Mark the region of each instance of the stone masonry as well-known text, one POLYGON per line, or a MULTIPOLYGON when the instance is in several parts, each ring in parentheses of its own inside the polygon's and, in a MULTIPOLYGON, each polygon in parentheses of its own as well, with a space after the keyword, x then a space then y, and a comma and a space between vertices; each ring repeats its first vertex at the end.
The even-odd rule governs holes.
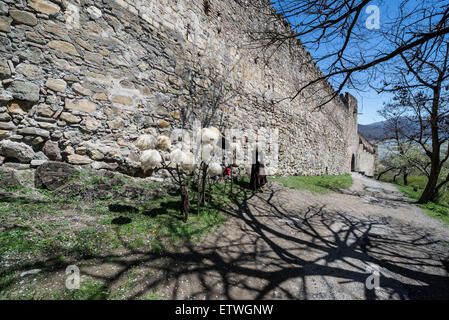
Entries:
POLYGON ((102 169, 116 170, 133 175, 139 172, 139 149, 133 144, 140 134, 167 135, 175 128, 191 128, 194 119, 199 119, 204 126, 213 125, 221 129, 238 128, 255 134, 259 128, 277 128, 279 132, 279 175, 341 174, 350 172, 353 155, 360 170, 371 176, 375 167, 376 149, 357 134, 357 101, 349 95, 336 98, 321 109, 316 108, 334 91, 327 82, 312 86, 295 98, 291 99, 302 85, 317 77, 321 72, 299 40, 293 39, 280 48, 261 48, 250 35, 255 31, 273 28, 290 29, 286 22, 270 19, 273 10, 244 8, 236 0, 162 0, 158 1, 128 0, 0 0, 0 164, 21 168, 35 167, 48 160, 60 161, 102 169))

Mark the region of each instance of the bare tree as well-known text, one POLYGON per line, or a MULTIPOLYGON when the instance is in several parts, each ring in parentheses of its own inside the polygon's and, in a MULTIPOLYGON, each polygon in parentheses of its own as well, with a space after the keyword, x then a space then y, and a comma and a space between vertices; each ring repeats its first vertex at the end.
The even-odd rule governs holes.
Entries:
POLYGON ((425 154, 420 146, 406 138, 402 132, 407 128, 405 119, 404 117, 394 113, 396 107, 390 103, 385 105, 383 109, 379 113, 388 120, 384 128, 386 134, 384 142, 387 152, 384 156, 379 159, 379 171, 377 180, 380 180, 382 176, 388 173, 394 173, 395 178, 402 174, 404 185, 408 185, 408 176, 411 174, 417 174, 429 177, 430 173, 430 160, 425 154))
POLYGON ((414 143, 420 146, 425 154, 430 160, 430 171, 428 175, 428 183, 418 203, 424 203, 435 200, 441 187, 449 182, 449 175, 440 182, 440 174, 442 169, 449 157, 449 151, 445 146, 448 141, 449 85, 448 81, 449 73, 449 41, 446 37, 442 36, 400 55, 403 64, 398 66, 393 70, 394 76, 391 76, 391 83, 385 83, 382 91, 395 92, 395 100, 384 109, 386 118, 393 119, 392 114, 396 115, 401 114, 400 138, 414 143), (390 110, 389 115, 386 110, 390 110))
POLYGON ((390 171, 397 171, 399 176, 402 173, 404 185, 408 185, 408 176, 413 169, 417 169, 423 173, 427 173, 419 166, 419 160, 416 158, 421 156, 416 152, 416 148, 414 143, 405 138, 405 133, 408 128, 407 126, 408 122, 405 116, 407 113, 407 107, 402 105, 403 95, 402 97, 401 92, 397 92, 396 96, 391 103, 387 103, 378 113, 386 120, 383 128, 384 134, 384 139, 388 141, 387 146, 389 154, 380 161, 384 168, 379 174, 378 181, 382 175, 390 171))
POLYGON ((416 48, 429 45, 435 40, 449 33, 447 22, 449 15, 449 2, 438 0, 425 0, 417 2, 409 0, 403 0, 395 2, 364 0, 335 0, 331 1, 315 0, 254 0, 244 1, 236 0, 240 5, 253 8, 269 14, 274 23, 268 23, 266 29, 251 30, 250 35, 264 47, 279 47, 285 44, 292 44, 291 39, 300 39, 305 46, 314 51, 314 57, 325 69, 322 75, 302 86, 292 98, 293 99, 310 86, 325 80, 331 80, 336 86, 336 90, 323 105, 336 97, 346 87, 360 88, 361 83, 358 79, 358 75, 363 74, 363 81, 366 85, 367 75, 366 70, 375 73, 377 68, 389 62, 395 61, 408 52, 416 48), (379 7, 398 5, 395 9, 396 14, 391 17, 384 17, 380 29, 371 29, 366 27, 367 13, 370 5, 375 5, 379 7))

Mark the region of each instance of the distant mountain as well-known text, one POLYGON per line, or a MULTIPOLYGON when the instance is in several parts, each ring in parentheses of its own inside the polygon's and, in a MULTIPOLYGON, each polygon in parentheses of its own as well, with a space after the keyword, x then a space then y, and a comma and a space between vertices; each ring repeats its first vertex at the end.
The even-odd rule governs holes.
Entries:
MULTIPOLYGON (((359 132, 369 140, 374 143, 387 140, 394 138, 394 132, 387 129, 392 126, 388 126, 388 120, 385 121, 377 122, 371 124, 365 125, 358 124, 359 132)), ((400 126, 407 135, 411 135, 419 132, 419 124, 416 122, 404 117, 400 121, 400 126)))
POLYGON ((365 137, 369 140, 373 142, 384 140, 386 135, 385 134, 385 129, 386 121, 380 121, 382 122, 371 123, 373 124, 363 125, 359 124, 358 127, 359 132, 365 137))

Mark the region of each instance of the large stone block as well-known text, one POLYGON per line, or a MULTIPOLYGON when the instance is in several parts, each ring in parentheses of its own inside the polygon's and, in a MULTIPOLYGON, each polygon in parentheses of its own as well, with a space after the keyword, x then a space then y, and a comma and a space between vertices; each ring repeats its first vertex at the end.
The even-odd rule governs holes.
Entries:
POLYGON ((17 128, 15 124, 12 122, 0 122, 0 130, 13 130, 17 128))
POLYGON ((46 83, 46 87, 54 91, 60 92, 64 92, 66 90, 67 84, 64 80, 60 79, 55 79, 49 78, 46 83))
POLYGON ((162 119, 158 121, 158 127, 163 130, 165 129, 165 130, 170 128, 171 127, 170 123, 162 119))
POLYGON ((6 15, 8 14, 9 6, 5 3, 2 1, 0 1, 0 14, 2 15, 6 15))
POLYGON ((83 124, 85 129, 89 131, 94 132, 98 130, 99 127, 100 129, 101 123, 102 122, 100 122, 94 118, 90 117, 87 117, 84 121, 84 123, 83 124))
POLYGON ((1 16, 0 17, 0 32, 4 32, 8 33, 11 32, 11 28, 10 23, 11 25, 11 19, 7 17, 1 16))
POLYGON ((118 129, 122 128, 124 124, 123 120, 119 119, 114 119, 116 120, 108 121, 107 124, 110 129, 118 129))
POLYGON ((27 80, 40 80, 44 78, 44 73, 42 69, 38 66, 30 64, 22 63, 16 67, 16 72, 21 74, 24 75, 27 80))
POLYGON ((60 187, 68 182, 78 171, 75 167, 69 164, 60 162, 47 161, 36 169, 35 178, 35 186, 38 188, 46 188, 52 191, 60 187))
POLYGON ((37 108, 37 111, 36 111, 39 116, 40 116, 51 118, 54 113, 53 109, 48 105, 44 104, 39 104, 37 108))
POLYGON ((85 88, 78 83, 75 83, 72 87, 73 91, 77 93, 85 96, 89 96, 92 95, 92 91, 86 88, 85 88))
POLYGON ((60 12, 60 7, 57 5, 51 2, 44 0, 27 0, 28 6, 29 6, 36 10, 40 12, 52 16, 50 15, 55 15, 60 12))
POLYGON ((9 10, 9 14, 13 19, 16 23, 19 23, 28 25, 33 26, 37 25, 38 21, 35 15, 29 12, 20 10, 9 10))
POLYGON ((28 103, 24 101, 16 100, 12 100, 14 101, 10 101, 7 105, 7 109, 9 113, 14 114, 25 115, 27 112, 27 107, 29 103, 28 103))
POLYGON ((96 111, 97 109, 97 104, 94 103, 86 99, 76 100, 66 99, 65 102, 65 106, 67 109, 85 112, 88 113, 92 113, 96 111))
POLYGON ((15 170, 8 168, 4 168, 0 167, 0 188, 4 188, 11 187, 21 186, 21 182, 20 181, 19 176, 15 170))
MULTIPOLYGON (((0 130, 0 139, 6 139, 10 137, 10 131, 8 130, 0 130)), ((4 160, 4 157, 0 156, 0 163, 1 165, 4 160)))
POLYGON ((113 97, 112 95, 111 101, 122 105, 128 106, 132 106, 133 104, 133 100, 132 98, 128 96, 114 95, 113 97))
POLYGON ((11 116, 7 113, 5 112, 1 113, 0 114, 0 121, 7 122, 11 120, 11 116))
POLYGON ((6 59, 0 58, 0 79, 7 78, 11 76, 11 71, 8 64, 6 59))
POLYGON ((60 161, 62 160, 61 151, 59 147, 57 142, 52 141, 48 140, 44 145, 42 151, 50 160, 60 161))
POLYGON ((101 16, 102 18, 102 11, 96 7, 95 6, 91 6, 87 8, 87 11, 91 19, 95 20, 100 18, 101 16))
POLYGON ((103 63, 103 57, 101 54, 93 53, 86 52, 84 56, 84 57, 86 61, 100 65, 104 64, 103 63))
POLYGON ((103 101, 107 101, 108 99, 107 95, 104 93, 97 93, 93 95, 93 99, 103 101))
POLYGON ((15 142, 8 140, 2 140, 0 143, 0 154, 8 158, 16 159, 20 162, 25 163, 30 163, 35 157, 35 153, 31 147, 23 143, 15 142))
POLYGON ((39 86, 33 83, 24 81, 16 80, 15 80, 8 89, 12 94, 14 98, 21 100, 29 101, 31 102, 35 102, 39 101, 39 86))
POLYGON ((55 40, 48 42, 48 46, 51 48, 70 55, 76 56, 80 56, 74 45, 68 42, 56 40, 55 40))
POLYGON ((38 128, 32 127, 25 127, 27 128, 19 129, 18 132, 20 134, 27 135, 31 135, 40 136, 45 138, 49 138, 50 136, 50 132, 46 130, 38 128))
POLYGON ((75 154, 73 155, 69 155, 68 158, 68 162, 72 164, 81 165, 85 165, 89 164, 93 162, 93 160, 85 156, 77 155, 79 154, 75 154))
POLYGON ((74 124, 80 123, 82 119, 79 117, 72 114, 68 112, 62 112, 60 116, 60 119, 67 122, 67 123, 74 124))

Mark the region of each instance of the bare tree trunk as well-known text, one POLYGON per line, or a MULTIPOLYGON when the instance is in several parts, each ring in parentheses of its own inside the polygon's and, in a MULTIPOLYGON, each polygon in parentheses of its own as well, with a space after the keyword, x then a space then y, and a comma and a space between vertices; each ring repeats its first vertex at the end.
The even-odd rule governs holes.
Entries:
POLYGON ((397 180, 397 178, 401 173, 401 171, 400 171, 394 175, 393 180, 394 183, 397 183, 396 178, 397 180))
POLYGON ((197 212, 198 216, 200 214, 201 198, 200 178, 201 176, 201 167, 199 171, 198 169, 197 187, 197 212))
POLYGON ((404 168, 403 171, 403 182, 405 186, 408 186, 408 172, 406 168, 404 168))
POLYGON ((431 117, 430 121, 432 134, 432 144, 431 165, 431 169, 428 182, 418 202, 418 203, 423 204, 432 201, 436 198, 437 194, 436 188, 441 169, 440 156, 440 151, 441 147, 439 139, 438 116, 439 116, 438 112, 440 100, 440 93, 441 87, 439 86, 434 89, 432 108, 431 117))
POLYGON ((429 202, 435 199, 436 197, 436 187, 438 180, 439 173, 437 168, 435 168, 431 173, 427 184, 419 200, 418 199, 418 203, 422 203, 421 204, 429 202))
POLYGON ((392 170, 396 168, 390 168, 386 170, 385 170, 380 173, 379 174, 377 178, 377 180, 380 180, 381 176, 385 174, 386 173, 387 173, 392 170))
POLYGON ((202 175, 201 180, 202 178, 201 184, 200 201, 199 200, 200 206, 203 206, 205 202, 206 187, 207 169, 207 165, 205 164, 203 164, 202 169, 202 175))
POLYGON ((231 198, 233 194, 233 178, 231 173, 230 178, 231 182, 229 183, 231 183, 230 192, 231 198))
POLYGON ((423 204, 432 201, 436 198, 437 193, 436 186, 438 181, 439 173, 440 170, 439 165, 434 164, 434 161, 432 160, 431 172, 430 173, 428 181, 424 190, 419 200, 418 199, 418 203, 423 204))
POLYGON ((184 222, 187 222, 188 218, 188 214, 190 209, 190 204, 188 187, 185 184, 183 187, 182 185, 181 195, 181 199, 182 211, 184 218, 184 222))

